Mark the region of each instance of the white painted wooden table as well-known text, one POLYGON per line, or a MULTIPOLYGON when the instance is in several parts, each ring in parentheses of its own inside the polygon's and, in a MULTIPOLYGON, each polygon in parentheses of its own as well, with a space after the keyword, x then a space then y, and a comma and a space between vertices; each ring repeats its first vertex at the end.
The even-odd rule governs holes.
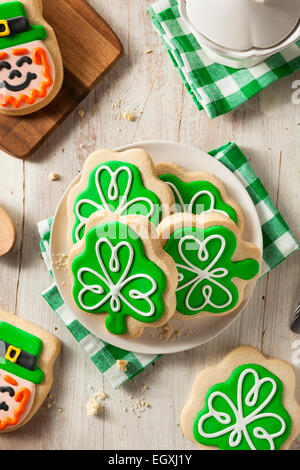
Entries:
MULTIPOLYGON (((152 26, 146 8, 152 0, 90 0, 92 4, 115 30, 123 44, 125 52, 121 61, 80 106, 86 113, 83 119, 75 111, 30 160, 22 162, 4 154, 0 154, 0 202, 16 221, 18 234, 17 246, 10 255, 0 260, 0 304, 2 308, 33 321, 56 334, 63 341, 63 350, 55 371, 56 381, 52 391, 54 403, 49 409, 45 404, 31 423, 18 432, 0 437, 0 449, 192 449, 192 445, 185 440, 178 425, 180 413, 196 374, 204 367, 218 361, 235 346, 246 344, 259 348, 265 354, 292 361, 292 344, 298 337, 289 331, 289 318, 295 302, 300 299, 300 252, 296 253, 276 269, 258 282, 253 296, 246 309, 228 330, 206 345, 187 352, 163 357, 121 390, 113 391, 42 298, 40 293, 52 282, 39 253, 39 240, 36 224, 53 213, 65 188, 81 168, 84 160, 90 152, 102 147, 113 148, 136 141, 155 139, 177 141, 209 150, 232 140, 242 148, 296 235, 300 240, 300 214, 299 207, 300 185, 300 105, 292 104, 292 82, 300 78, 300 73, 277 82, 259 95, 229 115, 210 121, 204 112, 199 112, 188 94, 152 26), (89 385, 108 394, 104 408, 98 417, 87 417, 85 406, 91 392, 89 385), (143 397, 152 406, 139 416, 131 408, 133 402, 143 397), (118 112, 134 109, 137 116, 136 121, 118 120, 118 112), (61 175, 60 181, 50 182, 47 175, 54 171, 61 175), (119 99, 123 99, 120 109, 113 106, 119 99), (145 54, 148 49, 153 49, 153 54, 145 54), (143 390, 145 384, 149 389, 143 390)), ((300 365, 295 365, 298 378, 298 400, 300 400, 300 365)), ((300 437, 293 447, 300 449, 300 437)))

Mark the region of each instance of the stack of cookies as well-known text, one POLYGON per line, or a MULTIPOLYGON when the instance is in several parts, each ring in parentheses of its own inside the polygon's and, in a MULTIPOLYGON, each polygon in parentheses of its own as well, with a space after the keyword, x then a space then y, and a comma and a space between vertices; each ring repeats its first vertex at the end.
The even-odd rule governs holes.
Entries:
POLYGON ((239 205, 229 197, 222 182, 213 175, 199 172, 189 172, 174 164, 161 162, 155 165, 149 155, 143 149, 132 149, 122 152, 103 150, 94 152, 86 161, 80 179, 71 189, 68 196, 68 239, 70 250, 68 264, 71 277, 73 299, 80 310, 105 322, 105 326, 111 334, 140 337, 145 327, 161 327, 173 316, 182 319, 193 319, 200 316, 226 315, 238 307, 243 300, 246 286, 260 275, 261 253, 256 245, 243 241, 244 216, 239 205))

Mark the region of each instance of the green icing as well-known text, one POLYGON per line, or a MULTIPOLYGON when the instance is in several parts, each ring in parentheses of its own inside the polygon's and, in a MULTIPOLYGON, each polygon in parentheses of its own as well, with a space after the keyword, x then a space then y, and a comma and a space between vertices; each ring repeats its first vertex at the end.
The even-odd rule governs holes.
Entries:
POLYGON ((193 427, 193 434, 196 441, 202 445, 215 446, 222 450, 278 450, 290 435, 292 423, 291 418, 282 403, 283 385, 279 378, 260 365, 254 364, 248 364, 237 367, 231 376, 226 382, 217 384, 209 389, 205 399, 205 407, 197 414, 193 427))
POLYGON ((215 314, 221 313, 231 310, 237 305, 239 298, 238 289, 231 280, 236 277, 246 280, 254 278, 259 273, 259 263, 253 259, 249 259, 233 262, 232 258, 237 246, 237 240, 233 232, 222 226, 215 226, 205 229, 190 227, 184 227, 177 230, 172 234, 166 245, 165 250, 175 261, 178 272, 178 284, 176 292, 177 306, 177 311, 184 315, 196 315, 203 311, 215 314))
POLYGON ((38 359, 41 353, 43 345, 41 339, 27 332, 5 322, 0 321, 0 369, 11 373, 19 377, 30 381, 36 384, 40 384, 44 378, 44 372, 36 365, 33 371, 26 367, 26 361, 24 357, 20 363, 19 358, 16 363, 15 363, 5 358, 7 352, 4 343, 8 346, 12 346, 21 350, 20 359, 24 351, 39 360, 38 359))
POLYGON ((204 180, 187 183, 184 182, 174 175, 168 174, 160 175, 160 179, 168 184, 172 190, 175 198, 176 207, 178 212, 186 212, 198 215, 204 212, 209 212, 213 211, 221 213, 228 216, 237 224, 237 216, 235 210, 229 205, 224 202, 220 193, 216 186, 209 182, 204 180))
POLYGON ((77 195, 74 205, 75 223, 73 229, 73 242, 75 243, 83 237, 87 219, 93 213, 98 210, 108 210, 119 213, 120 215, 137 214, 147 216, 152 223, 156 226, 159 224, 161 217, 160 201, 154 192, 145 188, 140 171, 135 165, 118 161, 110 161, 97 166, 90 172, 87 188, 77 195))
MULTIPOLYGON (((8 36, 4 36, 0 37, 0 50, 15 46, 25 44, 34 41, 39 40, 43 40, 47 37, 47 33, 44 27, 40 25, 30 25, 30 30, 26 31, 16 34, 9 34, 8 36)), ((26 11, 22 3, 18 1, 12 2, 5 2, 0 5, 0 20, 7 20, 23 16, 27 17, 26 11)))
POLYGON ((124 334, 126 330, 126 317, 130 316, 139 321, 146 323, 154 322, 162 317, 165 311, 163 296, 166 286, 166 277, 162 270, 153 262, 146 257, 143 243, 135 231, 126 225, 119 222, 109 222, 90 229, 86 235, 84 251, 73 260, 72 269, 74 275, 73 298, 80 309, 90 313, 108 313, 105 323, 109 332, 116 334, 124 334))

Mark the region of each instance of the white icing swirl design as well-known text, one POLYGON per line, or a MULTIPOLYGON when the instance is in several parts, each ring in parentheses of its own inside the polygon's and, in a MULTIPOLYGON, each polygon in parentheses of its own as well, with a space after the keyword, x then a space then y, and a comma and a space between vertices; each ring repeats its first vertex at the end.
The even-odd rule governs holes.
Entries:
MULTIPOLYGON (((198 311, 209 305, 217 309, 226 308, 231 304, 233 298, 231 293, 232 292, 216 280, 228 276, 228 270, 225 268, 214 268, 214 266, 222 256, 226 246, 226 242, 223 236, 215 234, 208 237, 202 242, 196 237, 191 235, 187 235, 182 238, 178 245, 178 252, 182 260, 185 264, 176 263, 177 269, 179 269, 178 280, 180 282, 184 280, 184 275, 182 271, 194 272, 195 276, 177 287, 177 292, 189 286, 190 287, 185 297, 185 305, 188 310, 193 311, 198 311), (218 252, 214 258, 205 269, 201 269, 189 261, 185 255, 183 246, 189 242, 192 244, 190 248, 191 250, 195 250, 195 243, 198 247, 198 251, 197 256, 200 262, 206 262, 210 256, 206 245, 211 241, 216 239, 220 240, 221 244, 218 252), (211 285, 205 284, 205 280, 221 289, 226 295, 228 300, 219 306, 211 301, 213 290, 211 285), (204 300, 201 304, 195 307, 190 305, 190 298, 194 291, 203 281, 202 292, 204 300)), ((188 249, 186 245, 184 250, 188 249)))
POLYGON ((204 195, 207 195, 210 199, 210 204, 209 208, 203 211, 200 211, 199 214, 201 213, 205 213, 216 212, 224 215, 228 217, 229 217, 228 213, 224 212, 226 211, 219 210, 215 208, 215 198, 213 194, 209 191, 205 190, 202 190, 198 192, 194 195, 189 203, 190 204, 185 204, 181 195, 177 187, 172 182, 166 181, 166 182, 178 198, 181 210, 181 212, 191 213, 198 213, 197 211, 193 212, 193 207, 195 203, 196 200, 200 197, 204 195))
POLYGON ((78 270, 77 277, 84 288, 79 292, 78 299, 79 303, 85 310, 92 311, 98 309, 110 300, 110 307, 113 312, 118 312, 121 310, 122 302, 128 306, 134 312, 144 317, 150 317, 154 314, 156 310, 155 306, 150 297, 157 290, 157 283, 151 276, 141 273, 128 276, 130 270, 134 259, 134 250, 131 244, 125 241, 119 242, 115 247, 108 238, 102 238, 97 241, 95 248, 97 258, 102 271, 103 275, 96 271, 88 267, 83 267, 78 270), (136 289, 129 290, 128 294, 129 300, 122 294, 122 289, 136 279, 145 280, 149 280, 151 284, 151 288, 144 293, 136 289), (101 299, 93 305, 87 305, 84 301, 84 297, 87 292, 91 292, 98 295, 101 299), (121 266, 119 258, 119 251, 122 247, 128 249, 128 259, 126 267, 121 266), (85 273, 90 273, 100 280, 99 284, 89 285, 84 282, 83 277, 85 273), (103 260, 100 249, 103 244, 107 244, 111 251, 111 256, 109 260, 103 260), (113 281, 106 267, 106 261, 109 261, 109 270, 113 273, 119 273, 120 276, 117 282, 113 281), (148 311, 142 311, 136 304, 140 300, 146 301, 148 305, 148 311), (105 290, 100 284, 103 284, 107 287, 107 293, 105 290), (135 301, 135 305, 130 301, 135 301))
POLYGON ((212 439, 229 434, 229 445, 232 449, 238 446, 244 436, 251 450, 256 450, 256 449, 247 426, 255 422, 256 426, 251 428, 254 438, 261 440, 266 440, 269 444, 271 450, 275 449, 274 439, 282 435, 286 429, 286 424, 283 418, 274 412, 262 412, 271 401, 275 395, 277 390, 277 385, 274 379, 270 377, 259 379, 258 372, 251 368, 247 368, 240 374, 237 387, 237 407, 233 402, 225 393, 218 391, 213 392, 208 399, 208 407, 209 411, 201 417, 198 423, 198 433, 205 438, 212 439), (243 385, 245 378, 250 373, 254 380, 254 384, 245 397, 244 403, 248 407, 256 407, 261 389, 264 384, 271 384, 271 390, 265 399, 248 415, 244 417, 243 404, 243 385), (206 420, 212 418, 216 419, 220 425, 224 425, 224 429, 211 433, 206 433, 203 428, 206 420), (234 422, 229 414, 223 411, 219 411, 215 410, 213 402, 217 397, 223 399, 231 409, 235 418, 234 422), (263 426, 262 420, 267 420, 270 418, 276 420, 281 427, 277 432, 269 433, 263 426))
POLYGON ((77 243, 80 239, 80 233, 83 227, 85 227, 88 218, 81 215, 80 211, 83 204, 87 204, 93 207, 95 211, 102 211, 104 210, 114 212, 120 215, 124 214, 129 208, 135 204, 141 203, 143 207, 149 204, 149 209, 145 217, 151 218, 155 211, 155 204, 150 199, 141 196, 130 200, 128 200, 128 196, 132 187, 133 181, 133 175, 131 169, 125 166, 120 166, 117 170, 113 171, 109 166, 103 165, 98 168, 95 174, 95 183, 101 203, 100 204, 95 201, 88 199, 82 199, 78 201, 75 207, 75 214, 80 222, 75 231, 75 238, 77 243), (108 201, 107 201, 100 184, 100 176, 105 171, 109 172, 110 179, 110 183, 107 191, 108 201), (124 171, 127 175, 127 184, 123 193, 123 195, 118 185, 118 178, 124 171), (114 202, 119 200, 116 210, 109 202, 114 202))

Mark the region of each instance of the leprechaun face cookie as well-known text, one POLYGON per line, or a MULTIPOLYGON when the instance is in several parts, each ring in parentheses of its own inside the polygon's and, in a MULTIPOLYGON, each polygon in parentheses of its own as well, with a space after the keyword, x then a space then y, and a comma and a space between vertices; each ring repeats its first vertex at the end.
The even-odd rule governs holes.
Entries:
POLYGON ((228 217, 212 213, 198 216, 191 214, 176 214, 163 220, 158 229, 161 242, 165 250, 175 262, 178 273, 178 283, 176 291, 177 305, 176 309, 180 318, 191 319, 197 316, 218 315, 225 315, 239 306, 244 297, 244 290, 248 283, 252 281, 259 275, 261 260, 260 250, 254 245, 241 240, 240 233, 235 224, 228 217))
POLYGON ((152 160, 143 149, 133 149, 123 152, 115 152, 108 150, 95 151, 86 161, 79 181, 71 190, 68 197, 68 208, 69 230, 68 237, 70 246, 79 241, 83 238, 87 221, 90 215, 97 211, 110 211, 119 215, 136 214, 144 215, 156 226, 165 215, 170 213, 170 209, 174 204, 174 198, 171 189, 156 176, 152 160))
POLYGON ((190 398, 182 411, 181 424, 185 436, 202 449, 241 450, 272 450, 287 449, 300 431, 300 407, 295 399, 295 376, 292 367, 285 362, 277 359, 267 359, 257 350, 247 347, 241 347, 234 350, 226 356, 220 364, 206 369, 200 373, 193 386, 190 398))
POLYGON ((60 343, 54 336, 28 322, 6 312, 0 311, 0 433, 14 431, 29 421, 42 404, 51 388, 53 380, 53 367, 60 350, 60 343))
POLYGON ((166 323, 175 311, 176 303, 175 292, 177 281, 176 269, 173 261, 162 249, 158 239, 156 229, 145 217, 137 215, 122 216, 106 212, 97 212, 89 218, 83 240, 72 248, 69 258, 69 268, 73 282, 73 298, 78 308, 83 311, 105 321, 105 326, 110 333, 121 335, 128 334, 136 338, 141 335, 145 327, 158 327, 166 323))
POLYGON ((175 198, 176 212, 185 212, 197 215, 214 212, 229 217, 238 227, 242 235, 244 227, 244 218, 243 213, 238 203, 229 197, 223 182, 213 175, 201 172, 190 172, 175 164, 166 162, 159 162, 155 167, 157 174, 161 180, 167 183, 172 190, 175 198))
POLYGON ((42 3, 38 0, 24 0, 23 2, 17 1, 0 2, 0 112, 13 115, 23 115, 36 111, 50 102, 56 95, 61 87, 63 75, 62 63, 58 46, 53 30, 48 26, 42 17, 42 3))

